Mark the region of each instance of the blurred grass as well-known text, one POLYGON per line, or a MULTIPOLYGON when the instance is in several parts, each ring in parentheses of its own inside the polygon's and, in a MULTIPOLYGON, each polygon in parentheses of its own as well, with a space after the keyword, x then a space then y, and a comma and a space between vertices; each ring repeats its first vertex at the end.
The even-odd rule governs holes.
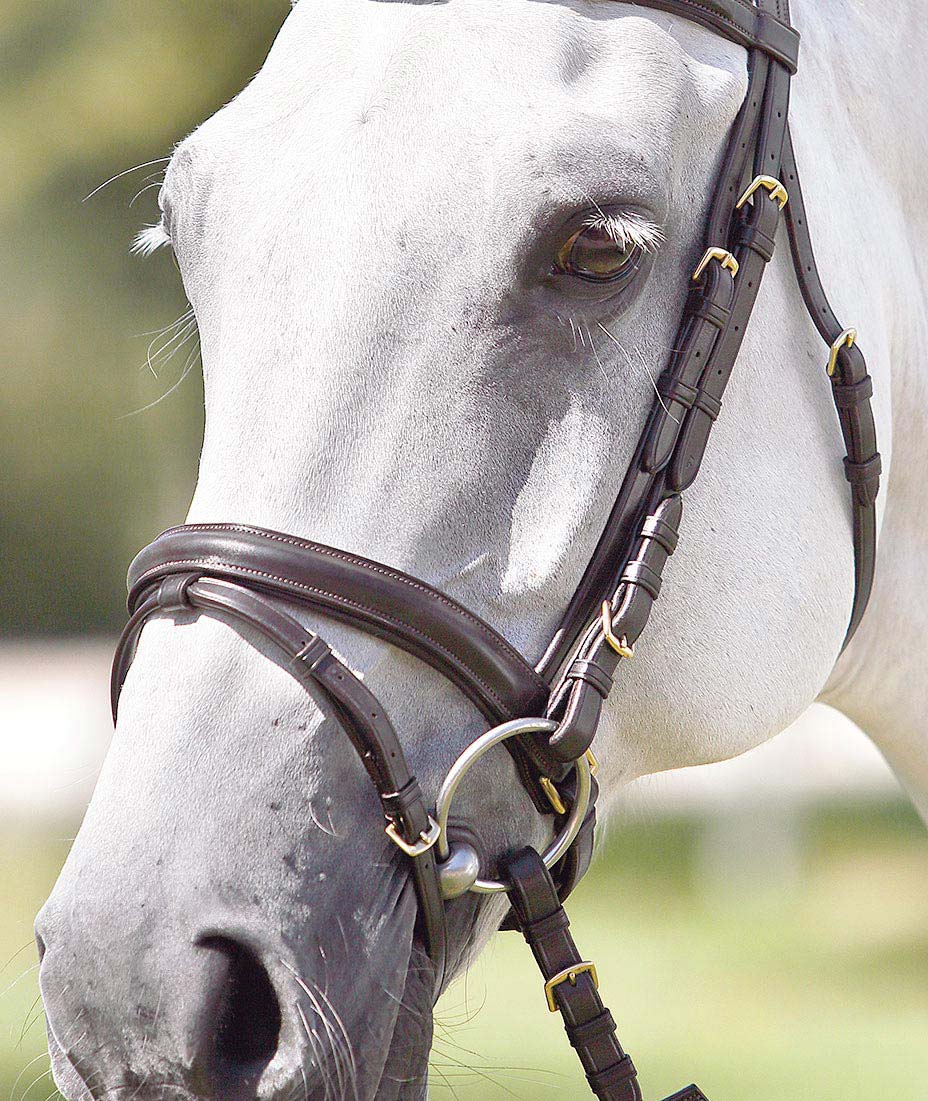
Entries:
POLYGON ((152 333, 175 319, 187 307, 178 275, 167 253, 143 262, 129 255, 129 245, 141 224, 157 221, 157 188, 136 193, 157 181, 163 165, 155 164, 115 181, 86 203, 83 199, 110 177, 171 153, 173 145, 235 95, 258 70, 289 7, 289 0, 163 0, 154 6, 139 0, 60 0, 51 6, 26 0, 0 0, 0 266, 5 276, 0 302, 0 403, 6 414, 0 441, 0 466, 7 474, 0 500, 0 544, 3 548, 4 585, 0 588, 0 629, 15 634, 115 632, 122 621, 125 564, 163 525, 181 520, 194 482, 202 419, 199 371, 193 371, 175 395, 142 415, 120 419, 163 395, 183 373, 184 354, 164 364, 157 378, 144 367, 152 333))
MULTIPOLYGON (((705 824, 689 818, 630 823, 614 832, 594 870, 571 901, 570 912, 581 951, 597 962, 605 996, 620 1025, 620 1035, 641 1069, 646 1098, 655 1101, 695 1079, 714 1101, 855 1101, 865 1098, 924 1101, 928 1069, 928 847, 922 826, 907 803, 833 808, 810 813, 801 826, 803 861, 797 880, 776 880, 751 894, 704 879, 699 843, 705 824)), ((441 1101, 500 1101, 507 1097, 538 1101, 585 1097, 584 1086, 557 1019, 548 1014, 530 953, 516 934, 501 934, 468 977, 445 997, 439 1007, 433 1063, 433 1096, 441 1101)), ((2 962, 27 946, 2 972, 0 990, 27 973, 0 997, 0 1099, 43 1101, 51 1088, 44 1073, 46 1062, 28 1063, 43 1051, 42 1018, 38 1007, 30 924, 67 850, 67 843, 8 832, 2 835, 0 866, 5 898, 0 924, 2 962)))

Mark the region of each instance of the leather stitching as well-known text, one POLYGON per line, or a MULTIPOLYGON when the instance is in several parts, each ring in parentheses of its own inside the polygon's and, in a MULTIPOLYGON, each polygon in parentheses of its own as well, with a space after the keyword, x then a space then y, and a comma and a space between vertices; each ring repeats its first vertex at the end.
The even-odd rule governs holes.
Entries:
MULTIPOLYGON (((777 49, 772 41, 761 33, 760 15, 767 14, 769 18, 786 29, 790 29, 779 19, 768 13, 764 13, 752 3, 742 0, 733 0, 742 11, 744 19, 743 24, 717 8, 697 0, 678 0, 683 7, 703 12, 708 19, 722 30, 721 24, 729 27, 738 35, 739 39, 747 39, 750 44, 747 48, 761 50, 780 63, 788 63, 789 68, 795 68, 794 59, 786 54, 777 49)), ((648 6, 647 0, 642 0, 643 5, 648 6)))
MULTIPOLYGON (((714 19, 724 22, 743 35, 753 36, 750 28, 737 22, 716 9, 697 0, 681 0, 686 6, 704 11, 714 19)), ((744 0, 735 0, 742 8, 746 16, 756 23, 757 8, 752 4, 748 5, 744 0)))
MULTIPOLYGON (((362 563, 362 568, 378 573, 417 590, 445 605, 471 622, 494 648, 530 669, 522 656, 504 637, 493 631, 475 615, 449 597, 386 566, 313 542, 253 528, 243 525, 214 524, 172 528, 165 531, 165 535, 194 530, 205 531, 234 531, 314 551, 323 555, 352 564, 362 563)), ((535 681, 538 687, 547 690, 547 684, 535 674, 535 681)), ((407 626, 400 621, 390 620, 398 625, 407 626)))
POLYGON ((325 597, 363 612, 374 614, 398 628, 404 629, 421 641, 427 642, 446 657, 454 668, 468 674, 470 678, 483 689, 489 698, 495 702, 503 713, 507 713, 508 709, 495 690, 454 654, 428 634, 365 605, 320 588, 306 585, 284 577, 251 568, 244 568, 215 558, 207 559, 186 559, 165 561, 141 575, 137 583, 140 586, 157 579, 163 570, 178 567, 193 567, 209 571, 217 566, 234 573, 238 576, 261 578, 325 597))

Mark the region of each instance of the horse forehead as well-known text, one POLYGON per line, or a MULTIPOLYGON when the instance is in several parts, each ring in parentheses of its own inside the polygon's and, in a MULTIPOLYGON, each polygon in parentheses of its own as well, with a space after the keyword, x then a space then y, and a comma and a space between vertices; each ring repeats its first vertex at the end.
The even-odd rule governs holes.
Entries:
POLYGON ((660 158, 675 138, 677 118, 723 89, 731 60, 707 32, 656 12, 615 3, 463 0, 425 5, 378 0, 300 0, 253 85, 196 133, 191 144, 206 147, 216 158, 264 164, 269 150, 278 159, 327 175, 350 165, 360 173, 402 168, 409 175, 434 169, 468 165, 483 155, 514 160, 518 170, 537 153, 571 155, 601 129, 660 158))
POLYGON ((577 81, 613 59, 615 48, 653 58, 656 53, 672 60, 678 56, 667 30, 675 21, 630 4, 585 0, 449 0, 428 4, 390 0, 313 0, 299 4, 282 29, 272 55, 275 62, 314 60, 313 73, 319 82, 386 81, 389 88, 399 88, 422 77, 440 84, 468 83, 473 75, 492 75, 494 84, 515 86, 548 74, 554 80, 577 81))

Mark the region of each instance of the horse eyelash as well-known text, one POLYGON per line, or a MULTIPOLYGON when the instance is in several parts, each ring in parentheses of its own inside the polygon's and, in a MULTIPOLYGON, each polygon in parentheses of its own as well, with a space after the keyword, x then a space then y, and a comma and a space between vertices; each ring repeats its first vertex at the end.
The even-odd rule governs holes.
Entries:
MULTIPOLYGON (((584 223, 586 228, 606 230, 620 248, 635 246, 646 252, 654 252, 664 243, 665 235, 660 226, 633 212, 626 212, 621 215, 594 213, 584 223)), ((171 245, 171 239, 162 220, 155 224, 146 225, 137 233, 130 250, 133 255, 147 257, 162 248, 171 245)))
POLYGON ((136 235, 130 250, 133 255, 147 257, 164 247, 171 245, 171 239, 162 220, 155 224, 145 225, 136 235))
POLYGON ((647 253, 656 252, 664 242, 665 236, 663 229, 655 223, 634 212, 625 212, 618 214, 595 212, 588 217, 584 223, 585 228, 602 230, 609 234, 619 248, 637 247, 647 253))

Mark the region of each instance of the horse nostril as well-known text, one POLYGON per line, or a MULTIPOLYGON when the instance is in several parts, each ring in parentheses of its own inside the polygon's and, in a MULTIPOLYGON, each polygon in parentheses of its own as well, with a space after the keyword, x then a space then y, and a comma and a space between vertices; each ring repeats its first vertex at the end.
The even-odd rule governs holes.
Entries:
POLYGON ((231 939, 217 936, 207 938, 200 942, 201 946, 221 953, 226 957, 229 967, 226 987, 218 1009, 215 1025, 213 1055, 218 1076, 240 1080, 245 1077, 258 1077, 277 1052, 282 1020, 279 1002, 268 973, 256 955, 248 948, 231 939))

